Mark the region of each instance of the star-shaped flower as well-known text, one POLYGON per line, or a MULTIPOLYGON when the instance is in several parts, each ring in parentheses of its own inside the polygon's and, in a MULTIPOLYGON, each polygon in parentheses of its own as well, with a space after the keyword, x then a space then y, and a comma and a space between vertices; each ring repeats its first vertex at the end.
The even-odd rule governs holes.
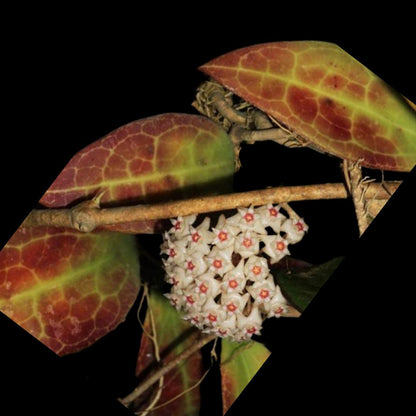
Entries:
POLYGON ((244 271, 244 261, 242 258, 239 263, 235 268, 228 272, 223 276, 222 283, 222 292, 226 294, 227 293, 242 293, 245 287, 246 283, 246 279, 244 271))
POLYGON ((257 306, 253 306, 249 315, 247 316, 240 314, 237 315, 237 322, 238 332, 237 336, 242 340, 250 339, 253 334, 259 335, 262 327, 263 318, 262 317, 259 309, 257 306))
POLYGON ((234 250, 236 253, 240 254, 242 258, 247 258, 253 255, 258 254, 259 250, 259 239, 254 232, 250 231, 246 231, 239 234, 235 239, 234 246, 234 250))
POLYGON ((282 222, 286 219, 286 216, 281 213, 279 204, 275 206, 272 204, 267 204, 269 205, 262 206, 255 209, 255 211, 260 217, 264 226, 267 227, 271 227, 275 233, 279 233, 282 222))
POLYGON ((179 289, 184 289, 195 280, 192 276, 187 275, 185 270, 181 267, 175 265, 166 274, 165 280, 172 285, 173 285, 172 290, 176 291, 179 289))
POLYGON ((222 214, 220 216, 216 226, 212 229, 215 235, 215 239, 211 243, 221 249, 226 248, 234 244, 234 237, 238 234, 239 230, 238 228, 231 225, 227 224, 225 216, 222 214))
POLYGON ((183 268, 185 269, 187 275, 192 275, 190 276, 196 277, 204 273, 208 269, 208 265, 205 257, 200 251, 195 251, 190 255, 186 257, 183 264, 183 268))
POLYGON ((206 217, 200 225, 195 228, 192 226, 189 227, 189 234, 187 237, 189 250, 190 254, 192 252, 198 251, 205 255, 209 253, 211 248, 210 248, 209 244, 211 244, 215 236, 213 232, 209 231, 210 223, 210 218, 206 217))
POLYGON ((221 276, 222 276, 226 273, 234 268, 231 257, 232 256, 233 248, 234 247, 230 246, 225 249, 221 250, 217 247, 214 247, 207 257, 207 261, 209 268, 209 270, 221 276))
POLYGON ((286 256, 290 254, 288 247, 288 241, 279 235, 268 235, 266 236, 262 236, 261 240, 263 241, 265 245, 262 250, 265 253, 270 257, 270 263, 272 264, 276 263, 286 256))
POLYGON ((200 294, 200 296, 208 297, 214 299, 221 291, 221 283, 215 279, 215 272, 208 272, 198 277, 195 281, 196 286, 195 287, 195 291, 200 294))
POLYGON ((226 311, 227 315, 234 314, 238 312, 242 313, 246 305, 249 298, 249 293, 245 293, 243 296, 239 294, 234 292, 235 293, 231 293, 224 295, 222 295, 221 300, 221 304, 223 305, 223 309, 226 311))
POLYGON ((256 256, 252 256, 246 261, 244 269, 245 275, 249 280, 254 281, 261 281, 269 275, 269 270, 267 260, 263 257, 256 256))
POLYGON ((189 226, 192 225, 196 218, 196 215, 191 215, 187 216, 183 216, 185 217, 180 216, 174 219, 171 219, 172 226, 167 233, 175 235, 176 238, 179 238, 189 234, 189 226))
POLYGON ((299 218, 300 219, 292 218, 284 221, 281 227, 281 231, 286 233, 286 237, 285 237, 289 244, 294 244, 300 241, 309 227, 305 223, 303 219, 299 218))
POLYGON ((218 327, 219 323, 224 321, 226 317, 226 314, 219 304, 218 304, 211 298, 209 298, 204 305, 202 310, 204 318, 204 324, 211 328, 218 327))
POLYGON ((275 292, 275 285, 273 279, 273 277, 270 273, 267 278, 261 281, 254 282, 254 284, 247 288, 247 290, 255 301, 255 304, 262 304, 270 302, 275 292))
POLYGON ((214 333, 218 336, 224 338, 229 337, 233 337, 233 334, 236 332, 237 328, 236 329, 237 321, 236 316, 235 314, 230 316, 226 319, 218 324, 218 326, 214 329, 214 333))
POLYGON ((259 214, 255 212, 253 207, 248 208, 238 208, 238 213, 235 215, 227 219, 227 223, 231 225, 239 228, 243 231, 249 230, 255 232, 259 234, 268 234, 264 227, 261 218, 259 214))

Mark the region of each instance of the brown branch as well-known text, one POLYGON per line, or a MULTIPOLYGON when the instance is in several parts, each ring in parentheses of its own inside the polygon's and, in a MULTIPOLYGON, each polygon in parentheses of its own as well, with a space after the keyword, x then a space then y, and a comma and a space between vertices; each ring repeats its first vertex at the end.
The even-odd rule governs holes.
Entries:
POLYGON ((188 358, 203 347, 205 345, 216 338, 216 335, 211 334, 202 336, 198 341, 192 344, 189 348, 184 350, 183 352, 161 367, 152 374, 141 383, 129 394, 123 398, 119 399, 119 400, 123 405, 127 406, 140 396, 146 391, 162 377, 174 368, 183 361, 188 358))
MULTIPOLYGON (((330 183, 324 184, 284 187, 278 187, 252 191, 214 196, 192 198, 188 199, 150 205, 140 205, 111 208, 100 208, 97 200, 83 202, 71 209, 49 209, 33 210, 21 225, 25 227, 42 226, 51 226, 71 228, 88 233, 99 226, 125 223, 137 221, 165 219, 194 214, 205 213, 234 209, 238 207, 258 206, 267 204, 308 200, 345 199, 350 196, 343 183, 330 183)), ((375 183, 370 183, 364 197, 370 199, 380 199, 387 200, 401 182, 387 182, 383 184, 375 183)))

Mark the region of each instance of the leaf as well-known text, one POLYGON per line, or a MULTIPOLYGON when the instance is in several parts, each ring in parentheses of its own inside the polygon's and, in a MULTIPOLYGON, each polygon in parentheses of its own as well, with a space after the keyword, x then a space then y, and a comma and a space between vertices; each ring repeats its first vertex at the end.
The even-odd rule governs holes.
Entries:
POLYGON ((228 53, 209 62, 200 68, 205 73, 242 98, 271 116, 298 135, 304 138, 311 146, 336 156, 354 161, 363 158, 362 165, 371 168, 398 171, 410 171, 416 162, 416 113, 405 99, 359 62, 335 44, 316 41, 294 41, 261 44, 241 49, 228 53))
MULTIPOLYGON (((218 193, 231 184, 234 171, 234 153, 232 144, 228 136, 222 128, 205 117, 195 115, 168 113, 147 118, 132 122, 117 129, 81 150, 72 158, 41 199, 40 203, 46 207, 66 207, 85 199, 90 199, 103 192, 100 201, 102 206, 128 205, 146 202, 154 202, 210 192, 218 193)), ((103 228, 131 233, 154 232, 155 221, 138 222, 120 226, 108 226, 103 228)))
POLYGON ((239 343, 228 341, 223 338, 221 352, 221 373, 222 385, 223 411, 224 415, 230 407, 257 372, 269 356, 270 352, 263 344, 253 341, 239 343))
POLYGON ((134 236, 113 233, 85 234, 65 229, 40 227, 38 228, 19 228, 0 253, 0 310, 59 355, 73 353, 89 346, 115 328, 124 320, 127 313, 136 299, 140 284, 138 256, 134 236))
POLYGON ((290 270, 281 268, 272 268, 271 272, 274 276, 284 295, 294 307, 303 312, 318 292, 342 261, 342 257, 337 257, 327 262, 319 265, 311 265, 309 269, 302 268, 298 270, 294 269, 290 270))
MULTIPOLYGON (((192 416, 199 414, 200 400, 200 393, 198 387, 184 393, 188 389, 195 385, 203 377, 202 354, 198 351, 164 376, 162 393, 155 406, 161 406, 149 414, 153 416, 169 416, 173 415, 192 416), (181 396, 165 406, 161 405, 177 396, 181 396)), ((144 324, 145 332, 152 333, 150 310, 154 319, 156 337, 161 359, 168 361, 178 355, 194 343, 198 334, 191 325, 184 321, 164 296, 157 292, 151 292, 149 299, 149 307, 144 324)), ((139 376, 145 376, 157 363, 152 342, 145 334, 142 339, 135 373, 139 376)))

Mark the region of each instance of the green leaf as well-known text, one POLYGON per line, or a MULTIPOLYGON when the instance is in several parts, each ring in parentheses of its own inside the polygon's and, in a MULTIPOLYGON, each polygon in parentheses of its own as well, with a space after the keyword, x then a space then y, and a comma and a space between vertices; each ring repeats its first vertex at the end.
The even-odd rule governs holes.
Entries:
MULTIPOLYGON (((92 143, 74 155, 43 196, 40 201, 43 206, 57 208, 66 207, 85 199, 91 199, 100 193, 100 206, 123 206, 141 203, 151 203, 211 193, 229 192, 234 172, 234 152, 232 143, 228 135, 220 126, 203 116, 186 114, 167 113, 138 120, 120 127, 98 140, 92 143)), ((101 226, 108 230, 135 233, 152 233, 157 229, 161 221, 144 221, 125 224, 101 226)))
POLYGON ((223 413, 225 414, 232 404, 242 392, 247 385, 270 355, 270 351, 262 344, 254 341, 239 343, 228 341, 223 338, 221 352, 221 373, 222 387, 223 413))
POLYGON ((293 269, 273 268, 271 271, 275 278, 283 293, 292 305, 302 312, 308 305, 335 270, 343 259, 341 256, 319 265, 314 265, 305 270, 305 265, 299 270, 293 269))
POLYGON ((0 253, 0 310, 59 355, 74 353, 89 346, 123 322, 138 294, 140 283, 138 254, 134 236, 107 232, 86 234, 66 229, 48 227, 28 228, 20 227, 0 253))
MULTIPOLYGON (((136 369, 136 374, 140 377, 145 377, 151 369, 158 365, 156 360, 155 349, 151 340, 145 334, 153 334, 152 327, 154 328, 160 356, 163 360, 168 361, 190 347, 195 341, 199 332, 184 320, 180 316, 176 310, 163 295, 155 291, 150 293, 148 308, 144 325, 145 333, 142 338, 136 369), (154 326, 151 324, 151 316, 154 320, 154 326)), ((194 416, 199 413, 200 401, 200 394, 198 386, 184 393, 197 383, 203 376, 202 353, 198 351, 164 376, 162 393, 154 407, 162 406, 152 411, 149 415, 156 416, 170 416, 174 415, 189 416, 194 416), (162 404, 177 396, 181 396, 165 406, 162 404)), ((144 410, 155 396, 144 398, 148 400, 138 405, 144 410)), ((153 394, 157 391, 155 386, 153 394)))
POLYGON ((378 169, 400 171, 410 171, 416 162, 416 113, 407 100, 396 92, 371 71, 338 46, 332 43, 317 41, 291 41, 260 44, 236 50, 216 58, 202 66, 201 70, 234 93, 271 116, 303 139, 308 145, 344 159, 355 161, 361 159, 363 166, 378 169))

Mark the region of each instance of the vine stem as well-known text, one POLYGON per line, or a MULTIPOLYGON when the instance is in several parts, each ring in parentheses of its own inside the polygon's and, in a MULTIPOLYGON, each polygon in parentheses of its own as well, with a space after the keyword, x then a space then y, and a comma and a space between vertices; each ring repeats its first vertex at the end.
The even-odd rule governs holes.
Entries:
POLYGON ((180 363, 192 355, 204 346, 216 338, 216 335, 211 334, 207 335, 204 335, 187 349, 167 363, 162 366, 147 378, 141 383, 129 394, 123 398, 118 399, 123 405, 127 406, 136 399, 147 390, 154 384, 162 377, 174 368, 180 363))
MULTIPOLYGON (((72 228, 84 232, 89 232, 100 226, 119 224, 138 221, 165 219, 188 215, 220 211, 242 207, 263 205, 271 203, 283 203, 308 200, 345 199, 351 196, 343 183, 328 183, 322 184, 282 187, 277 187, 238 193, 192 198, 148 205, 149 204, 110 208, 101 208, 99 204, 99 197, 83 202, 72 208, 54 209, 37 209, 32 211, 23 222, 22 227, 45 226, 50 226, 72 228)), ((379 199, 388 200, 393 192, 398 188, 401 182, 393 181, 382 184, 378 183, 370 183, 365 193, 365 199, 379 199)))

